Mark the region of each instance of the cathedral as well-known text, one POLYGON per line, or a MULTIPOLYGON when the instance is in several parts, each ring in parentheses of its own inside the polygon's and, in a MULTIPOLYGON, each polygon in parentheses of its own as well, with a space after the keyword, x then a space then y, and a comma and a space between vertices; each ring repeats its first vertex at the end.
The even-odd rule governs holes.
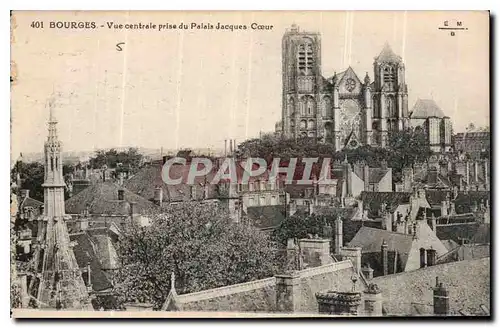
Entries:
MULTIPOLYGON (((355 148, 361 145, 369 145, 377 147, 386 147, 389 132, 399 131, 415 125, 410 123, 411 115, 408 110, 408 89, 405 79, 405 66, 400 56, 396 55, 387 43, 373 62, 374 78, 372 82, 367 72, 362 81, 351 67, 328 78, 323 77, 321 73, 321 39, 319 33, 301 32, 295 24, 292 28, 285 33, 282 40, 282 121, 276 124, 276 132, 288 137, 311 137, 323 142, 333 143, 338 151, 346 147, 355 148)), ((439 137, 444 133, 440 123, 435 128, 439 137)))

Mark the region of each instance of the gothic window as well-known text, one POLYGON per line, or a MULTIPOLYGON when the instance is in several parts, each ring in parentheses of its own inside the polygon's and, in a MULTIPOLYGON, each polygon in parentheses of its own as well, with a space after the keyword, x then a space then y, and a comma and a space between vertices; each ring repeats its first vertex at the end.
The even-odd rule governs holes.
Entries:
POLYGON ((308 129, 310 129, 310 130, 315 128, 315 124, 314 120, 309 120, 308 125, 308 129))
POLYGON ((58 167, 58 157, 56 157, 55 162, 55 166, 57 170, 58 167))
POLYGON ((290 121, 290 127, 292 131, 295 127, 295 122, 292 118, 290 121))
POLYGON ((304 96, 300 101, 300 105, 299 103, 300 109, 300 114, 301 116, 305 116, 306 114, 307 100, 304 96))
POLYGON ((397 117, 397 113, 395 104, 395 100, 394 96, 391 95, 386 98, 387 113, 388 117, 397 117))
POLYGON ((383 77, 383 81, 387 83, 391 83, 395 82, 395 73, 393 67, 389 66, 386 66, 384 69, 383 77))
POLYGON ((308 135, 310 137, 315 137, 315 133, 312 131, 310 131, 308 135))
POLYGON ((300 75, 312 75, 313 72, 314 56, 313 46, 308 39, 305 42, 299 45, 298 52, 298 67, 300 75))
POLYGON ((380 105, 378 101, 379 99, 378 97, 374 97, 373 107, 374 110, 373 117, 379 118, 381 116, 380 113, 380 105))
POLYGON ((302 120, 300 123, 300 129, 306 129, 307 127, 307 122, 306 120, 302 120))
POLYGON ((321 109, 322 107, 322 115, 325 117, 333 117, 332 107, 331 98, 327 96, 325 96, 322 100, 321 109))
POLYGON ((315 115, 315 102, 313 97, 311 96, 304 96, 301 100, 302 109, 301 110, 301 115, 304 116, 311 116, 315 115))
POLYGON ((52 156, 50 159, 51 172, 52 171, 54 170, 54 160, 52 156))
POLYGON ((295 112, 295 102, 293 98, 290 98, 288 101, 288 111, 289 115, 293 115, 295 112))

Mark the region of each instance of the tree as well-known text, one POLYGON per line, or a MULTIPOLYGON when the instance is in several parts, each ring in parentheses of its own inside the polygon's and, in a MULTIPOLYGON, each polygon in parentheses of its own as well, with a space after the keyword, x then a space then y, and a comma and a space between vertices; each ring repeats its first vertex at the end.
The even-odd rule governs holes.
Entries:
POLYGON ((406 166, 411 165, 416 162, 423 162, 428 160, 432 153, 424 130, 420 128, 410 129, 402 131, 396 131, 391 133, 389 137, 388 150, 388 162, 390 163, 391 167, 400 169, 406 166))
POLYGON ((36 162, 26 163, 21 161, 17 161, 11 171, 11 180, 16 181, 18 172, 21 179, 21 189, 30 189, 30 197, 37 200, 42 201, 44 200, 44 193, 42 185, 44 181, 44 177, 45 171, 44 167, 42 163, 36 162))
POLYGON ((134 171, 138 169, 142 163, 143 155, 139 153, 136 148, 130 148, 126 151, 122 151, 118 152, 117 150, 113 149, 106 151, 102 150, 98 150, 95 154, 95 156, 90 159, 90 166, 97 169, 101 168, 105 165, 110 168, 122 170, 130 170, 134 171))
POLYGON ((181 294, 229 285, 272 276, 276 271, 275 263, 276 246, 267 235, 250 226, 233 223, 230 219, 228 213, 217 204, 201 204, 194 201, 168 206, 164 212, 153 216, 153 224, 148 227, 139 227, 135 226, 127 228, 119 242, 117 251, 121 260, 121 267, 116 276, 117 285, 116 290, 122 302, 151 302, 157 310, 165 300, 170 290, 170 275, 174 271, 176 279, 176 291, 181 294))

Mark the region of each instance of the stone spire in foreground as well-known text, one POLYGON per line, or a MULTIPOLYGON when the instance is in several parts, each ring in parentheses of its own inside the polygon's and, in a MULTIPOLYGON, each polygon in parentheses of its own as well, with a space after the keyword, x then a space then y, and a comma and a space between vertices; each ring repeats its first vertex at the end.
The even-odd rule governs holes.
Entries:
POLYGON ((50 102, 49 134, 44 148, 45 154, 45 177, 43 186, 44 190, 44 211, 42 216, 38 218, 38 232, 34 255, 34 275, 29 284, 30 294, 37 299, 39 308, 44 308, 76 310, 93 310, 88 292, 84 282, 72 248, 65 220, 70 217, 65 214, 64 199, 64 190, 65 186, 62 171, 61 143, 58 139, 56 126, 57 122, 53 113, 53 103, 50 102))

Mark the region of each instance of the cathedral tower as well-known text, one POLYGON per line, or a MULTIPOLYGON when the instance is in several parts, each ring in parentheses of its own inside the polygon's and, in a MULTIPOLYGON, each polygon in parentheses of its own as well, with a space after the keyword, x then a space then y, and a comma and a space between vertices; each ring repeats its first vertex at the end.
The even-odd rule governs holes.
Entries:
POLYGON ((322 76, 321 75, 321 43, 319 33, 300 32, 296 25, 292 25, 292 28, 285 33, 282 40, 282 66, 283 64, 282 77, 283 92, 282 99, 282 127, 284 135, 291 137, 319 137, 318 128, 318 124, 321 120, 321 114, 318 109, 318 105, 321 100, 320 96, 322 76))
POLYGON ((56 126, 57 122, 53 114, 53 103, 50 103, 49 134, 44 148, 45 152, 45 180, 43 185, 44 191, 44 211, 42 216, 38 218, 37 239, 35 245, 33 274, 29 283, 29 291, 32 297, 38 300, 37 306, 42 308, 92 310, 88 293, 75 257, 69 237, 65 221, 69 216, 65 214, 64 201, 64 190, 65 186, 62 171, 61 143, 58 139, 56 126))
POLYGON ((374 102, 372 128, 374 141, 373 143, 385 147, 387 140, 388 133, 392 131, 400 131, 407 127, 408 119, 408 97, 407 86, 405 80, 405 67, 401 57, 396 55, 392 50, 390 46, 386 43, 379 56, 375 58, 374 65, 374 77, 373 90, 374 102))

